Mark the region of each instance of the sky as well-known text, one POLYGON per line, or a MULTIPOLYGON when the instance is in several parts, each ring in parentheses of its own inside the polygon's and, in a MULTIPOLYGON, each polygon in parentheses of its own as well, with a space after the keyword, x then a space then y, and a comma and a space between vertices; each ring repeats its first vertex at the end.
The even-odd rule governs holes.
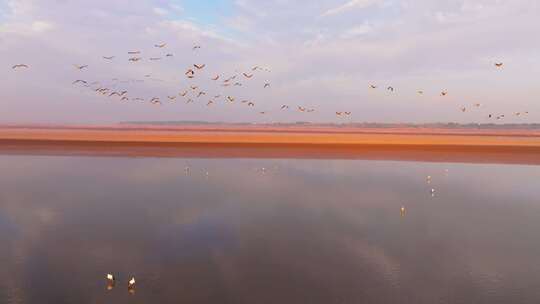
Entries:
POLYGON ((138 1, 0 0, 0 123, 100 124, 127 121, 169 121, 194 120, 216 122, 381 122, 540 123, 540 38, 540 3, 535 0, 300 0, 296 1, 276 0, 144 0, 138 1), (92 90, 101 86, 120 91, 127 90, 128 102, 100 95, 92 90), (203 70, 197 70, 195 79, 187 79, 184 73, 195 64, 207 64, 203 70), (222 80, 236 74, 242 86, 222 87, 222 80), (139 62, 129 62, 127 51, 141 51, 139 62), (195 102, 188 104, 178 94, 187 89, 195 102), (95 84, 89 87, 71 83, 78 78, 95 84), (163 105, 153 105, 148 102, 153 97, 159 97, 163 105), (489 114, 506 116, 502 120, 488 119, 489 114), (14 64, 27 64, 29 68, 11 69, 14 64), (298 106, 316 110, 310 113, 298 111, 298 106), (225 103, 225 96, 235 97, 235 103, 225 103), (240 100, 251 100, 256 106, 250 107, 240 100), (349 116, 337 116, 336 112, 352 112, 349 116), (199 90, 203 90, 208 94, 196 99, 199 90), (504 62, 503 68, 494 67, 495 62, 504 62), (89 65, 80 71, 73 65, 89 65), (248 80, 242 72, 255 75, 248 80), (167 96, 176 96, 175 102, 170 102, 167 96), (218 81, 210 80, 215 75, 221 75, 218 81), (163 49, 153 45, 167 43, 163 49), (133 101, 137 96, 147 102, 133 101), (264 68, 253 72, 254 65, 264 68), (289 105, 289 109, 281 110, 281 105, 289 105), (102 56, 116 56, 106 61, 102 56), (163 59, 150 61, 151 56, 163 59), (216 103, 207 106, 211 98, 216 103), (394 93, 386 89, 392 85, 394 93))

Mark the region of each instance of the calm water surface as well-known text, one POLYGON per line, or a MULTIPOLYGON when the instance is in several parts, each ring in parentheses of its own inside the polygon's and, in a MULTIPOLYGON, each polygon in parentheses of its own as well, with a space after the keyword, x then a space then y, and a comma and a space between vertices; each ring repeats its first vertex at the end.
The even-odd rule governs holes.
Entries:
POLYGON ((450 164, 405 162, 326 160, 184 159, 0 156, 0 303, 360 303, 540 303, 540 168, 536 166, 450 164), (115 288, 107 290, 104 275, 109 272, 117 274, 118 282, 115 288), (127 293, 126 282, 133 275, 138 280, 135 294, 127 293))

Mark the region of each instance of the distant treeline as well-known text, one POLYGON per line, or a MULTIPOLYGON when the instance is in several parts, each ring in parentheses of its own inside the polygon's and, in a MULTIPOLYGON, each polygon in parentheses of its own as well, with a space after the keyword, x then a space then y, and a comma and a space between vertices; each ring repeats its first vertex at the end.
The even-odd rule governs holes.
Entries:
POLYGON ((122 122, 119 124, 140 125, 156 125, 160 126, 183 125, 216 125, 267 126, 277 126, 281 127, 296 126, 330 127, 341 128, 426 128, 449 129, 502 129, 506 130, 511 129, 540 129, 540 123, 533 123, 521 124, 517 123, 513 124, 500 124, 486 123, 482 124, 474 123, 465 124, 455 123, 426 123, 422 124, 404 123, 371 123, 367 122, 361 123, 317 123, 303 122, 301 121, 293 123, 251 123, 243 122, 235 123, 219 122, 197 121, 135 121, 131 122, 122 122))

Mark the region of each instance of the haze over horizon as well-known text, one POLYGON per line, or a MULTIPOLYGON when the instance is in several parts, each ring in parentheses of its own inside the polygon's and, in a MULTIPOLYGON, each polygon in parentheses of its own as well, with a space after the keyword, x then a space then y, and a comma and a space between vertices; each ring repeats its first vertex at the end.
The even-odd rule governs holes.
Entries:
POLYGON ((532 0, 477 0, 410 1, 387 0, 259 1, 240 0, 186 1, 147 0, 134 2, 125 0, 80 2, 64 0, 0 0, 0 83, 2 114, 0 123, 113 123, 124 121, 192 120, 234 122, 392 122, 540 123, 539 80, 540 72, 540 42, 537 38, 540 27, 540 3, 532 0), (211 94, 229 95, 256 102, 255 108, 220 102, 211 107, 205 106, 207 98, 189 105, 180 100, 170 104, 166 96, 176 95, 195 83, 211 94), (131 94, 147 98, 158 96, 164 101, 162 106, 128 102, 97 95, 91 90, 71 83, 77 79, 114 84, 117 77, 116 88, 129 90, 131 94), (209 78, 217 74, 225 76, 250 70, 254 66, 268 67, 271 72, 257 71, 253 79, 242 79, 243 87, 222 88, 209 78), (203 62, 206 66, 192 82, 184 77, 185 69, 203 62), (144 61, 129 63, 127 51, 140 50, 144 61), (506 118, 500 121, 488 120, 487 114, 505 114, 506 118), (316 109, 312 114, 295 111, 296 105, 316 109), (352 111, 352 116, 345 118, 336 117, 335 111, 352 111), (29 69, 12 70, 14 64, 27 64, 29 69), (291 110, 280 111, 281 104, 290 104, 291 110), (79 72, 73 64, 89 66, 79 72), (530 113, 519 117, 511 114, 525 111, 530 113), (504 67, 497 69, 494 62, 504 62, 504 67), (148 61, 149 57, 163 57, 158 61, 148 61), (115 56, 114 60, 104 60, 102 56, 115 56), (448 96, 439 96, 442 90, 448 90, 448 96), (395 92, 386 91, 387 86, 395 87, 395 92), (270 88, 262 89, 265 82, 272 84, 270 88), (369 89, 370 84, 378 85, 377 90, 369 89), (163 49, 153 45, 167 43, 163 49), (192 50, 194 45, 201 45, 199 50, 192 50), (425 91, 421 97, 416 90, 425 91))

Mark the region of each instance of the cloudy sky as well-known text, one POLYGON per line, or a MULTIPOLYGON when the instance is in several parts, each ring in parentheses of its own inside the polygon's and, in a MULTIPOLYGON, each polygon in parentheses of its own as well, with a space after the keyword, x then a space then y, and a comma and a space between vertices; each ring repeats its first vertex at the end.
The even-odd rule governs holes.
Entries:
POLYGON ((113 1, 35 0, 0 0, 0 105, 2 109, 0 123, 109 123, 138 120, 185 120, 261 122, 284 121, 345 122, 349 121, 392 122, 488 122, 487 114, 506 115, 504 122, 540 122, 540 3, 535 0, 301 0, 170 0, 113 1), (159 97, 164 105, 158 106, 134 101, 122 102, 117 98, 98 95, 90 88, 71 84, 78 78, 117 90, 128 90, 130 99, 159 97), (257 71, 251 80, 239 75, 242 87, 225 87, 209 79, 218 73, 223 78, 248 71, 256 65, 270 69, 257 71), (189 105, 179 94, 191 85, 197 85, 208 93, 189 105), (191 81, 183 73, 195 63, 207 65, 191 81), (129 62, 127 51, 141 50, 140 62, 129 62), (335 111, 352 111, 351 117, 336 117, 335 111), (295 110, 297 106, 316 109, 312 114, 295 110), (28 69, 13 70, 11 66, 23 63, 29 65, 28 69), (210 108, 205 105, 216 94, 222 94, 210 108), (234 96, 235 104, 226 104, 222 96, 234 96), (243 99, 255 102, 255 108, 239 103, 243 99), (168 101, 168 95, 177 95, 175 104, 168 101), (80 72, 73 64, 89 66, 80 72), (503 68, 495 68, 494 62, 504 62, 503 68), (282 104, 290 105, 290 110, 279 110, 282 104), (448 90, 448 96, 440 97, 441 90, 448 90), (511 114, 526 111, 530 114, 517 116, 511 114), (387 85, 396 88, 393 93, 386 90, 387 85), (164 48, 153 47, 160 43, 168 43, 164 48), (378 89, 369 89, 370 84, 378 84, 378 89), (111 61, 101 56, 116 56, 111 61), (267 81, 272 87, 262 89, 267 81), (201 49, 193 50, 193 45, 200 45, 201 49), (149 61, 152 56, 162 60, 149 61))

